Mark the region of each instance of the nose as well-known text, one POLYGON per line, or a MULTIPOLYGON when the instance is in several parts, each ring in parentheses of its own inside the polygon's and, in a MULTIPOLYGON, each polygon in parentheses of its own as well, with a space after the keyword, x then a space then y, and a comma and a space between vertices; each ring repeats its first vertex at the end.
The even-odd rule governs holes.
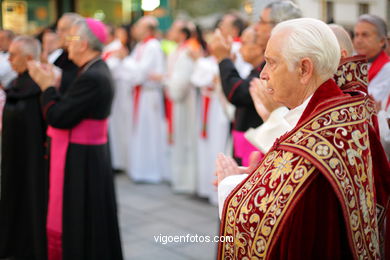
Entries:
POLYGON ((268 65, 266 64, 263 68, 261 72, 260 73, 260 79, 268 81, 269 79, 268 69, 268 65))

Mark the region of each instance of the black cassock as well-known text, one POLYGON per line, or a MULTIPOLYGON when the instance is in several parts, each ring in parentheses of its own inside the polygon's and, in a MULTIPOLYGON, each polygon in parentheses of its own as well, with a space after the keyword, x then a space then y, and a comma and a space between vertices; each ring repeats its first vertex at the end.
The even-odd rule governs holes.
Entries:
MULTIPOLYGON (((115 193, 109 152, 107 143, 99 145, 85 145, 70 142, 67 150, 64 176, 62 237, 63 259, 68 260, 109 260, 122 259, 121 245, 118 225, 115 193)), ((105 62, 96 58, 80 69, 78 76, 63 96, 53 87, 48 88, 42 95, 42 104, 45 117, 49 126, 59 129, 73 129, 85 120, 103 120, 109 117, 113 95, 113 86, 110 72, 105 62)), ((57 155, 50 154, 49 158, 57 155)))
POLYGON ((78 68, 68 57, 68 53, 65 49, 63 51, 59 57, 55 60, 54 65, 58 67, 62 70, 62 75, 60 87, 60 93, 64 94, 66 92, 70 85, 75 79, 77 75, 78 68))
POLYGON ((0 217, 0 258, 7 257, 31 257, 35 259, 45 259, 46 251, 45 227, 46 223, 47 189, 47 176, 44 169, 44 156, 45 126, 41 110, 40 99, 41 91, 26 72, 17 77, 6 91, 7 96, 3 112, 2 145, 1 155, 2 159, 1 166, 0 217))

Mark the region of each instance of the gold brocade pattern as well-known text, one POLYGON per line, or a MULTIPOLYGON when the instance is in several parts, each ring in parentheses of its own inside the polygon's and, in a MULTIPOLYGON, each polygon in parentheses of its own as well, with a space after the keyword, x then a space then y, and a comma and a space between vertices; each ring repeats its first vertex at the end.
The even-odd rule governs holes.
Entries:
POLYGON ((336 184, 335 190, 339 198, 344 198, 341 202, 345 219, 347 223, 347 231, 352 243, 351 247, 356 259, 379 259, 378 228, 376 216, 376 203, 374 197, 374 189, 368 131, 368 122, 370 124, 372 113, 368 98, 355 98, 355 102, 337 106, 321 113, 298 129, 294 130, 284 137, 278 148, 273 148, 266 156, 259 167, 235 192, 225 204, 225 216, 222 235, 234 237, 234 242, 221 244, 220 257, 224 259, 266 259, 274 243, 273 238, 280 228, 280 224, 293 208, 293 201, 296 201, 310 183, 314 170, 319 169, 331 183, 336 184), (298 151, 306 156, 298 155, 293 151, 298 151))

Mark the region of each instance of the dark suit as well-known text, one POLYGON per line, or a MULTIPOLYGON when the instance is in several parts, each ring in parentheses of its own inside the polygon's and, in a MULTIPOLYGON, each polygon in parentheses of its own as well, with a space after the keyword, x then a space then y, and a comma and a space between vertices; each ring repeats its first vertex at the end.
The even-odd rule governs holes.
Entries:
POLYGON ((222 83, 223 91, 229 102, 235 105, 236 109, 234 121, 234 129, 241 132, 246 132, 250 127, 255 128, 262 124, 262 120, 256 111, 251 97, 249 92, 250 82, 253 78, 258 77, 264 65, 262 64, 252 70, 247 78, 243 79, 240 77, 238 72, 232 60, 228 59, 223 59, 219 64, 220 74, 222 83))
POLYGON ((75 79, 77 75, 78 68, 68 57, 68 52, 64 50, 60 56, 58 57, 54 63, 54 65, 62 69, 62 75, 60 87, 60 91, 63 95, 65 93, 69 86, 75 79))

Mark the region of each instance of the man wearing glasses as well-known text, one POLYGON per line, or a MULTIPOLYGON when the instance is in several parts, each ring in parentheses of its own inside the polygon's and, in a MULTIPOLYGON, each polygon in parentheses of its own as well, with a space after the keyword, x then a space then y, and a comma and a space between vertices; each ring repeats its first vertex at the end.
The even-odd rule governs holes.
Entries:
POLYGON ((29 73, 41 88, 43 112, 49 126, 48 131, 49 141, 50 183, 47 221, 48 259, 71 259, 75 260, 94 259, 103 259, 121 260, 122 256, 116 208, 115 194, 107 141, 107 120, 110 112, 113 95, 113 85, 111 75, 108 67, 101 57, 102 50, 107 37, 105 26, 100 22, 91 18, 82 18, 73 24, 70 31, 68 52, 70 58, 79 68, 77 76, 62 96, 55 86, 57 81, 54 71, 50 67, 45 68, 36 63, 29 63, 29 73))

